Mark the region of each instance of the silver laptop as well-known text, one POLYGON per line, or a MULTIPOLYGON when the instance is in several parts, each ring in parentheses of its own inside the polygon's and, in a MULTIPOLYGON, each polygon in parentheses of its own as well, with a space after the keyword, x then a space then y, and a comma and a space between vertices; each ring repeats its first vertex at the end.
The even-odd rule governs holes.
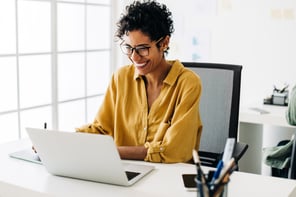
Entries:
POLYGON ((154 169, 154 165, 144 164, 135 164, 131 162, 121 160, 115 144, 112 137, 107 135, 91 134, 87 133, 69 132, 31 128, 26 128, 28 134, 43 164, 49 173, 55 175, 80 179, 111 184, 126 186, 130 186, 154 169))

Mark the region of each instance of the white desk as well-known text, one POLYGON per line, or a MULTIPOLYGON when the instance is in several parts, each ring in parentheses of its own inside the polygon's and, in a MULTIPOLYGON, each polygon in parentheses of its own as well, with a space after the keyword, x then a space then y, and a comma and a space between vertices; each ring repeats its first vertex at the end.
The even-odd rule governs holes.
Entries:
MULTIPOLYGON (((176 197, 195 197, 197 193, 186 191, 183 187, 183 183, 181 177, 182 173, 195 173, 195 165, 181 163, 175 164, 163 164, 147 163, 156 167, 156 169, 134 185, 130 187, 123 187, 66 178, 55 176, 48 174, 44 167, 41 165, 15 159, 9 157, 8 153, 32 146, 27 140, 17 142, 6 144, 0 146, 0 160, 1 164, 0 173, 0 196, 10 197, 13 196, 31 196, 29 197, 50 196, 77 197, 85 196, 89 197, 96 196, 102 196, 106 197, 110 196, 147 197, 161 197, 165 196, 176 197)), ((240 172, 234 172, 231 177, 228 191, 229 197, 237 197, 262 196, 277 197, 281 196, 285 197, 290 195, 295 190, 296 184, 296 180, 290 180, 240 172)))
POLYGON ((251 107, 256 107, 264 110, 269 113, 260 113, 250 109, 251 108, 244 108, 240 109, 239 122, 239 141, 245 142, 249 144, 249 147, 246 153, 240 161, 240 170, 246 172, 269 175, 271 174, 270 167, 262 163, 262 148, 267 147, 276 146, 279 141, 289 139, 291 138, 292 134, 296 132, 296 127, 288 124, 285 117, 285 114, 287 107, 270 105, 254 105, 251 107))

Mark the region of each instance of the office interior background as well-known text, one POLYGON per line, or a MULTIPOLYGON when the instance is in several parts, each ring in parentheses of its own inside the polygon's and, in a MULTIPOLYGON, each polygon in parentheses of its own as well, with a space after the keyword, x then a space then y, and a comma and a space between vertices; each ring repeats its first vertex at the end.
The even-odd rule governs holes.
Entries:
MULTIPOLYGON (((113 72, 119 67, 129 63, 128 58, 121 54, 118 43, 114 38, 116 23, 125 7, 132 0, 0 0, 0 90, 1 94, 0 111, 0 143, 11 141, 26 137, 25 127, 42 127, 46 121, 48 128, 71 131, 84 124, 92 122, 100 105, 110 78, 113 72)), ((290 90, 296 83, 296 59, 294 54, 296 50, 296 33, 295 16, 296 2, 292 0, 263 0, 259 1, 219 0, 185 0, 187 2, 170 0, 158 0, 167 5, 172 12, 175 23, 175 31, 172 36, 170 49, 167 59, 178 59, 182 61, 211 62, 238 64, 243 66, 241 93, 241 106, 249 106, 255 104, 262 104, 264 98, 271 95, 274 87, 282 87, 287 83, 290 90)))

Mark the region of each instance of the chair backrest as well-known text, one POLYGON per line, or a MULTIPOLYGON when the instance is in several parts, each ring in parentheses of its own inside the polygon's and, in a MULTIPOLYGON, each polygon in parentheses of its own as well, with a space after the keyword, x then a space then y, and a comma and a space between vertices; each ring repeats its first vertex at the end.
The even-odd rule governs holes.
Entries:
MULTIPOLYGON (((227 138, 236 138, 237 140, 239 113, 240 90, 241 82, 241 74, 242 66, 236 65, 213 63, 183 62, 184 66, 191 69, 200 76, 202 83, 202 93, 200 103, 200 112, 203 125, 203 130, 200 145, 199 153, 202 159, 204 153, 213 157, 217 157, 223 153, 224 148, 227 138)), ((212 166, 213 164, 208 165, 212 166)))

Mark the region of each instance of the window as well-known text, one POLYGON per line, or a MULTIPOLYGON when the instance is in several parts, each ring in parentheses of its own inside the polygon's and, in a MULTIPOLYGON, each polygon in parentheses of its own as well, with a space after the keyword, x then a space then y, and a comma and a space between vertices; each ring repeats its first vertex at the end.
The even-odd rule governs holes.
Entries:
POLYGON ((0 84, 1 97, 0 108, 0 143, 27 137, 25 127, 42 127, 45 121, 49 128, 73 131, 77 127, 92 121, 101 102, 112 72, 111 61, 112 44, 113 40, 111 14, 112 7, 111 0, 20 0, 13 1, 8 0, 0 0, 0 7, 0 84))

